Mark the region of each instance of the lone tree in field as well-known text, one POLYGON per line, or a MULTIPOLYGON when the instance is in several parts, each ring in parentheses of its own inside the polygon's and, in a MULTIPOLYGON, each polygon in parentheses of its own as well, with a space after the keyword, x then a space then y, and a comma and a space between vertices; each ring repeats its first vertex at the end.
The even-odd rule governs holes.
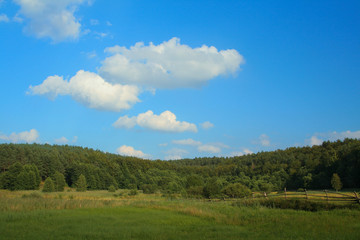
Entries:
POLYGON ((76 190, 79 192, 85 192, 87 188, 87 185, 85 176, 82 174, 81 174, 78 179, 76 183, 76 190))
POLYGON ((43 188, 42 192, 43 191, 44 192, 54 192, 55 190, 54 184, 52 179, 49 177, 45 180, 43 188))
POLYGON ((333 188, 337 191, 341 189, 342 187, 342 183, 340 178, 338 174, 336 173, 334 173, 331 179, 331 184, 333 188))
POLYGON ((63 174, 57 171, 56 171, 53 177, 54 179, 55 191, 59 191, 60 192, 64 191, 64 188, 66 184, 65 179, 63 174))

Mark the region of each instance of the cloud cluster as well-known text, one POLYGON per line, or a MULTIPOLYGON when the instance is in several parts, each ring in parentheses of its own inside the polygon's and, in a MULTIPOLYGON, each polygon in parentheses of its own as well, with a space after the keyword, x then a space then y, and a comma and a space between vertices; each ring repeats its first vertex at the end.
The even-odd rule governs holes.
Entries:
POLYGON ((39 137, 39 134, 37 130, 35 129, 31 129, 30 131, 26 131, 18 133, 13 133, 9 135, 0 135, 0 140, 3 140, 8 142, 17 143, 21 142, 30 143, 37 142, 39 137))
POLYGON ((125 145, 123 145, 117 149, 117 153, 121 155, 130 156, 146 159, 152 158, 151 157, 151 155, 143 153, 143 152, 139 150, 135 150, 133 147, 125 145))
POLYGON ((137 125, 143 128, 152 130, 156 131, 171 132, 183 132, 188 131, 193 132, 197 132, 197 128, 195 124, 182 121, 178 121, 175 114, 169 111, 165 111, 159 115, 154 114, 150 109, 148 112, 142 113, 137 116, 129 117, 127 115, 119 118, 113 125, 114 127, 119 128, 127 128, 129 129, 134 127, 137 125))
POLYGON ((360 130, 358 131, 354 131, 354 132, 347 130, 349 131, 340 132, 336 132, 336 131, 328 133, 318 133, 314 134, 311 138, 306 140, 306 143, 312 145, 310 146, 316 145, 320 145, 325 141, 329 140, 330 141, 342 140, 346 138, 360 139, 360 130))
POLYGON ((228 148, 230 147, 222 143, 215 143, 203 144, 202 142, 194 140, 190 138, 189 139, 175 140, 172 141, 173 144, 189 146, 192 146, 197 148, 198 152, 216 153, 220 153, 221 152, 223 148, 228 148))
POLYGON ((119 111, 131 108, 132 105, 139 101, 138 97, 139 93, 139 89, 135 86, 115 84, 111 84, 107 82, 97 74, 80 70, 77 74, 68 81, 64 80, 63 77, 57 76, 50 76, 41 84, 37 86, 30 86, 29 94, 40 95, 45 95, 52 99, 53 99, 59 95, 69 95, 76 101, 88 107, 100 110, 119 111))
POLYGON ((20 6, 20 9, 17 16, 19 15, 24 17, 28 20, 24 28, 24 32, 34 35, 38 38, 51 38, 55 42, 62 41, 68 39, 76 39, 79 37, 81 30, 81 25, 79 20, 74 15, 75 12, 78 6, 86 1, 83 0, 63 0, 59 1, 49 0, 14 0, 14 2, 20 6))
POLYGON ((194 88, 202 86, 209 80, 221 75, 235 74, 239 69, 240 64, 245 63, 243 58, 235 49, 223 50, 219 51, 214 47, 204 45, 198 48, 192 48, 187 45, 181 44, 179 38, 173 38, 158 45, 151 43, 147 46, 140 42, 129 48, 118 46, 108 48, 104 51, 113 54, 104 60, 99 71, 103 77, 114 83, 143 85, 155 88, 194 88))

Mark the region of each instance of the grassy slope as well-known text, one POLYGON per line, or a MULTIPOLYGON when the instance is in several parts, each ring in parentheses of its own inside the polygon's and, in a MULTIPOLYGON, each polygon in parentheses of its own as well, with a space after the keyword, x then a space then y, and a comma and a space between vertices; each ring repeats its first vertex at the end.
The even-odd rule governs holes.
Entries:
POLYGON ((40 198, 20 198, 24 193, 29 195, 30 191, 18 192, 0 191, 0 239, 359 239, 360 233, 360 211, 354 210, 342 210, 311 212, 289 210, 269 209, 261 207, 252 208, 246 207, 233 207, 227 202, 209 202, 197 200, 168 200, 159 196, 151 195, 140 195, 133 197, 114 197, 112 193, 101 191, 81 193, 68 192, 62 193, 60 200, 58 193, 47 194, 40 198))

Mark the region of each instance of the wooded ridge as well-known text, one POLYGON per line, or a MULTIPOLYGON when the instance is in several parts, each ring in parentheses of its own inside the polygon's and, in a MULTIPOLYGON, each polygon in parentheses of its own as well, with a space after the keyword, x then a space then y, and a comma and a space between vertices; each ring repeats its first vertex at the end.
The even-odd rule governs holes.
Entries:
POLYGON ((235 157, 221 157, 186 159, 169 161, 153 160, 147 160, 107 153, 87 148, 66 145, 14 144, 0 144, 0 188, 7 188, 11 177, 14 182, 22 170, 23 172, 22 181, 28 177, 25 173, 33 172, 37 183, 53 176, 58 172, 64 175, 67 186, 74 186, 80 175, 85 175, 88 190, 107 189, 111 186, 117 188, 138 189, 148 193, 159 191, 169 193, 176 193, 185 192, 190 195, 211 197, 217 194, 225 194, 226 188, 234 190, 234 185, 247 187, 253 191, 267 191, 304 188, 313 189, 332 189, 331 178, 336 173, 340 178, 343 188, 360 188, 360 140, 352 139, 332 142, 328 141, 319 146, 308 147, 293 147, 283 150, 264 152, 235 157), (13 168, 17 175, 10 176, 11 166, 17 163, 24 167, 13 168))

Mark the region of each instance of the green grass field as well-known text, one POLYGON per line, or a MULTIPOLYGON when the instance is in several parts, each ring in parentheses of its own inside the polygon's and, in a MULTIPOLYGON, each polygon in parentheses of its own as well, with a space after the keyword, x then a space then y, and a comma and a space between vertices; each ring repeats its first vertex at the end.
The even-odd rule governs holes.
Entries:
POLYGON ((233 206, 232 202, 220 201, 213 202, 202 200, 176 199, 169 199, 156 194, 152 195, 139 194, 135 196, 128 196, 126 190, 119 190, 114 194, 106 191, 70 192, 44 194, 38 191, 17 191, 13 192, 0 190, 0 239, 323 239, 360 239, 360 211, 347 209, 339 210, 313 212, 275 209, 258 206, 247 207, 243 206, 233 206))

